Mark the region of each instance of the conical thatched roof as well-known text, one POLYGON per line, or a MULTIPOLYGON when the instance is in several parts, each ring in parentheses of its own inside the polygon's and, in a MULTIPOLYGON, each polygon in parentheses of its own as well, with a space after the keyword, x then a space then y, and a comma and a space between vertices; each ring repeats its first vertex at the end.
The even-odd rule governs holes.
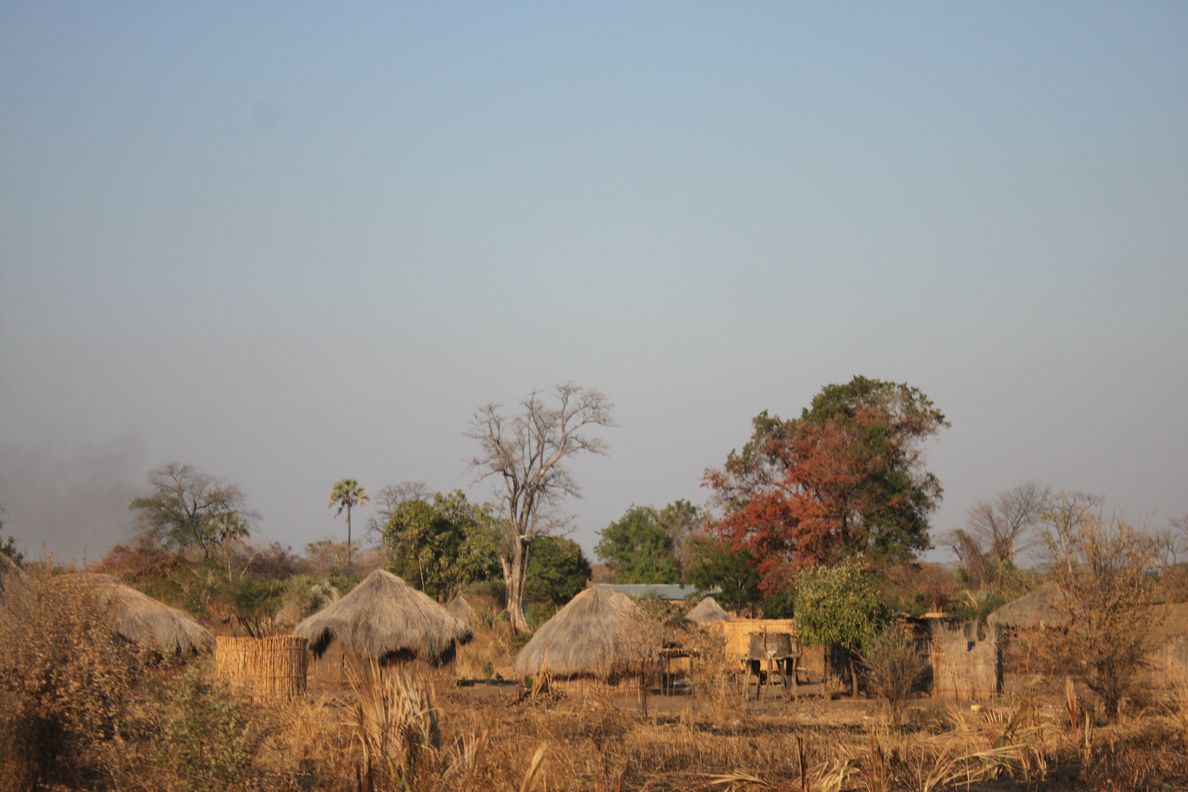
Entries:
POLYGON ((1023 596, 1003 606, 991 613, 986 622, 992 626, 1020 628, 1051 628, 1067 626, 1070 617, 1063 607, 1062 593, 1055 584, 1049 583, 1040 586, 1023 596))
POLYGON ((454 616, 468 625, 473 623, 476 614, 473 608, 463 595, 459 593, 449 600, 445 608, 454 616))
POLYGON ((215 643, 213 636, 185 613, 157 601, 138 591, 120 583, 108 574, 81 573, 74 576, 92 586, 91 593, 100 613, 104 614, 114 631, 123 638, 143 648, 155 651, 164 656, 185 656, 213 650, 215 643))
POLYGON ((319 658, 333 642, 338 642, 343 650, 382 660, 416 658, 437 662, 451 659, 456 645, 470 640, 472 633, 469 627, 428 596, 409 585, 402 579, 384 570, 376 570, 345 596, 302 621, 294 630, 294 634, 309 640, 311 649, 319 658))
POLYGON ((541 627, 517 655, 515 665, 518 674, 533 674, 543 671, 560 676, 590 675, 604 677, 630 669, 636 658, 629 640, 634 621, 640 614, 638 606, 625 594, 591 587, 577 595, 541 627))
POLYGON ((730 614, 721 607, 713 597, 706 597, 699 602, 694 608, 690 610, 686 617, 687 619, 696 623, 702 624, 714 621, 729 620, 730 614))

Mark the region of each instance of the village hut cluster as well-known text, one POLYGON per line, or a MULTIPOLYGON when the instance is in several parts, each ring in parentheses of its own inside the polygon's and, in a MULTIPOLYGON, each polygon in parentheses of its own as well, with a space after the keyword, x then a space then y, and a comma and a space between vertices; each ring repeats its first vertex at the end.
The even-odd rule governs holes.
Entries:
MULTIPOLYGON (((116 637, 159 657, 184 659, 214 652, 216 672, 259 699, 290 699, 304 694, 311 682, 343 684, 354 661, 373 661, 384 667, 418 661, 437 666, 453 662, 458 648, 472 639, 476 610, 458 593, 444 606, 388 571, 376 570, 344 596, 331 588, 317 594, 323 607, 292 626, 291 634, 264 638, 214 636, 184 612, 162 604, 106 575, 81 573, 34 579, 0 554, 0 602, 10 606, 42 585, 79 585, 116 637)), ((795 620, 739 618, 724 609, 712 596, 700 597, 689 587, 597 584, 580 592, 536 631, 513 659, 517 676, 616 683, 626 677, 644 678, 662 660, 661 676, 670 676, 676 657, 679 673, 690 674, 706 640, 715 641, 728 664, 761 680, 778 670, 786 691, 800 682, 821 682, 842 672, 835 648, 801 645, 795 620)), ((965 701, 987 699, 1004 692, 1004 676, 1019 678, 1031 669, 1030 647, 1049 632, 1067 628, 1069 616, 1058 588, 1048 583, 993 612, 984 625, 966 624, 942 614, 898 618, 899 626, 914 637, 928 671, 927 684, 932 696, 965 701)), ((1152 657, 1188 661, 1188 605, 1161 606, 1159 647, 1152 657)))

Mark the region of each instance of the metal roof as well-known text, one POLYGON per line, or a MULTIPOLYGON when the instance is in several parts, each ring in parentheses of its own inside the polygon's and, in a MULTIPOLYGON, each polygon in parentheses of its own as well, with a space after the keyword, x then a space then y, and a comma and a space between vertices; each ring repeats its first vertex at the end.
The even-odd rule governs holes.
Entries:
POLYGON ((676 584, 624 584, 596 583, 595 588, 619 592, 634 598, 647 598, 652 597, 664 600, 686 600, 696 595, 699 590, 695 587, 676 584))

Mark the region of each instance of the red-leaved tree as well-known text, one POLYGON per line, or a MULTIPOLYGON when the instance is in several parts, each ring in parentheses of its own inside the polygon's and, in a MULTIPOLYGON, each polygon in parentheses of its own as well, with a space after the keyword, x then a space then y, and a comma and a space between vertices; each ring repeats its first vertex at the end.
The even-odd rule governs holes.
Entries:
POLYGON ((761 576, 761 588, 769 594, 782 588, 799 568, 838 560, 858 552, 900 559, 929 546, 927 517, 943 494, 938 479, 924 469, 922 443, 948 424, 923 393, 907 385, 857 377, 848 384, 826 386, 800 418, 785 421, 764 412, 754 419, 754 434, 741 452, 732 452, 723 468, 707 470, 705 480, 725 513, 713 528, 737 550, 747 550, 761 576))

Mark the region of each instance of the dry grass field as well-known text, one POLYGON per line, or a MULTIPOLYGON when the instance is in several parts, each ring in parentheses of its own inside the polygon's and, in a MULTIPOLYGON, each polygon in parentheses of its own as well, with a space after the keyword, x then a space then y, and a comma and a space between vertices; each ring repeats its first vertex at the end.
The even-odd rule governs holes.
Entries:
POLYGON ((220 681, 209 655, 182 665, 156 662, 103 640, 74 592, 64 588, 37 603, 41 639, 6 623, 4 673, 24 673, 25 686, 8 686, 3 696, 0 790, 57 789, 154 790, 554 790, 704 790, 1177 789, 1188 775, 1188 684, 1181 674, 1165 691, 1130 706, 1114 725, 1100 724, 1077 688, 1022 691, 986 705, 951 705, 929 698, 913 698, 894 729, 879 701, 838 697, 819 684, 802 687, 792 702, 778 694, 746 702, 727 662, 709 657, 697 667, 681 695, 641 694, 630 678, 617 685, 512 678, 510 634, 499 619, 482 619, 454 664, 437 668, 414 664, 384 670, 366 664, 336 685, 314 686, 306 695, 279 703, 255 702, 220 681))

